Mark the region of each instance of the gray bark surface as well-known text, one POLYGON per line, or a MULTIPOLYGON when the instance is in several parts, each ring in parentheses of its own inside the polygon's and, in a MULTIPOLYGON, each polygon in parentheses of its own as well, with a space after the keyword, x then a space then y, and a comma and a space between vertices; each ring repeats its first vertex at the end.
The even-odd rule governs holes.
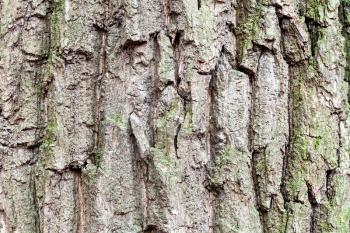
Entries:
POLYGON ((346 0, 0 0, 0 233, 271 233, 350 233, 350 228, 349 86, 350 68, 350 2, 346 0))

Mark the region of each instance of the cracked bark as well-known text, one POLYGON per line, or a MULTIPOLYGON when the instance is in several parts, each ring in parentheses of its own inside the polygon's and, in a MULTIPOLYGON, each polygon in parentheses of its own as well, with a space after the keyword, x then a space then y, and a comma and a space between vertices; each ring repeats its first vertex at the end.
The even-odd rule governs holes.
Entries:
POLYGON ((349 112, 349 44, 350 6, 347 1, 275 0, 215 0, 75 1, 71 0, 13 1, 0 0, 0 225, 0 233, 61 232, 137 232, 229 233, 233 232, 280 233, 299 232, 350 233, 349 112))

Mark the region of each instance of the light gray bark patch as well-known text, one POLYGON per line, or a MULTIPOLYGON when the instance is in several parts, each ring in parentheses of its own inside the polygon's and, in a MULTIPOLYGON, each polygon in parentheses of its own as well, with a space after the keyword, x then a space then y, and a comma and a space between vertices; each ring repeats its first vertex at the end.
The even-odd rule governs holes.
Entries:
POLYGON ((146 130, 145 124, 135 113, 131 113, 130 117, 129 118, 131 126, 132 134, 135 136, 137 144, 137 147, 140 153, 140 155, 142 159, 146 159, 148 156, 150 152, 150 146, 149 141, 145 133, 145 128, 146 130))

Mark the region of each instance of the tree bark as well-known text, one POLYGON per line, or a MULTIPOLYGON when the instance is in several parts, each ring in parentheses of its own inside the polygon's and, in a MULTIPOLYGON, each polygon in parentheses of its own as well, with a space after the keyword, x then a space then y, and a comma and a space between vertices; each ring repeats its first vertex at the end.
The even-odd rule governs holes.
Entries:
POLYGON ((205 233, 349 233, 350 217, 349 96, 350 65, 350 2, 346 0, 68 0, 0 0, 0 233, 205 233))

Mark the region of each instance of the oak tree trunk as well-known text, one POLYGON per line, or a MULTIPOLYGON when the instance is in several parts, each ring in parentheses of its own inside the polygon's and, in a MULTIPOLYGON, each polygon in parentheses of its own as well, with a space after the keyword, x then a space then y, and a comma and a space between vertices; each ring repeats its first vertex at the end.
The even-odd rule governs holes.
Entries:
POLYGON ((350 2, 346 0, 0 0, 0 233, 285 233, 349 233, 350 205, 349 109, 350 47, 350 2))

